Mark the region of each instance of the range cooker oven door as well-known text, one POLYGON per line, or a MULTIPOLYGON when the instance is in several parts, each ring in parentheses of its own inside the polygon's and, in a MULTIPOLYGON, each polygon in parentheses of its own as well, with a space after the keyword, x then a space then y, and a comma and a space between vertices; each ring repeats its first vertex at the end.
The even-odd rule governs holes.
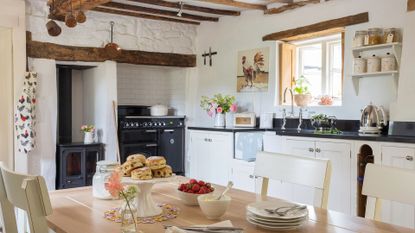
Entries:
POLYGON ((120 143, 123 144, 133 144, 142 143, 157 142, 157 130, 149 129, 148 130, 142 129, 129 129, 125 130, 121 130, 120 137, 120 143))
POLYGON ((184 130, 180 128, 181 129, 163 129, 159 131, 159 154, 166 157, 167 163, 172 167, 174 173, 181 175, 185 173, 184 164, 184 130))
POLYGON ((157 155, 158 145, 157 143, 140 143, 136 144, 124 144, 120 145, 121 162, 124 163, 129 155, 136 154, 142 154, 146 156, 146 157, 155 156, 157 155))

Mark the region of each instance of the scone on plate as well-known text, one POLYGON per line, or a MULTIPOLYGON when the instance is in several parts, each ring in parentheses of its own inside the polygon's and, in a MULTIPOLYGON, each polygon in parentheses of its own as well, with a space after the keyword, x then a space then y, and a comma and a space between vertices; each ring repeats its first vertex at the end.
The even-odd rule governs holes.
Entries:
POLYGON ((146 166, 150 168, 152 170, 160 169, 166 167, 166 159, 164 157, 160 156, 150 156, 152 157, 148 157, 146 161, 146 166))
POLYGON ((146 160, 146 156, 142 154, 131 154, 133 155, 129 155, 127 158, 127 161, 138 160, 143 164, 145 164, 146 160))
POLYGON ((137 180, 147 180, 152 179, 152 172, 150 168, 146 167, 144 167, 136 169, 131 172, 131 178, 137 180))
POLYGON ((171 166, 167 165, 165 167, 160 169, 152 170, 153 176, 155 178, 164 178, 171 177, 173 173, 172 170, 171 166))
POLYGON ((121 166, 122 171, 124 176, 128 177, 131 176, 131 171, 133 171, 135 169, 143 167, 145 165, 138 159, 134 160, 127 161, 123 164, 121 166))

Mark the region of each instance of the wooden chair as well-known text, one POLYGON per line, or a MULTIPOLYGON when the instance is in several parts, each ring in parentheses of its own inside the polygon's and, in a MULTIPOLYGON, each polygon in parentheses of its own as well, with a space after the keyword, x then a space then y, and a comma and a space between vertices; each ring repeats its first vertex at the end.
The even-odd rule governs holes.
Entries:
POLYGON ((415 171, 407 169, 403 169, 377 165, 369 163, 366 167, 362 192, 363 194, 368 196, 365 216, 366 218, 381 221, 381 199, 399 202, 401 203, 415 205, 415 186, 409 182, 413 182, 415 179, 415 171))
POLYGON ((329 187, 331 175, 331 165, 329 160, 325 160, 281 154, 264 152, 257 153, 254 175, 258 177, 262 177, 261 197, 266 197, 268 190, 269 179, 276 180, 299 185, 307 186, 315 189, 314 201, 314 205, 321 208, 327 209, 329 191, 329 187))
POLYGON ((27 212, 30 231, 32 233, 45 233, 49 232, 48 226, 45 218, 52 213, 52 209, 45 181, 43 177, 26 175, 16 173, 5 168, 4 164, 0 162, 0 198, 1 210, 3 218, 3 230, 7 233, 18 233, 15 212, 15 207, 23 210, 27 212))

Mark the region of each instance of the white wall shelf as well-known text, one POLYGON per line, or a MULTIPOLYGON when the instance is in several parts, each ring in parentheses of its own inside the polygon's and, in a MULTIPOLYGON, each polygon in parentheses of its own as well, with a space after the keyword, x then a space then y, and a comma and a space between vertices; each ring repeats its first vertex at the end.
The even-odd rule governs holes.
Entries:
POLYGON ((353 54, 354 58, 358 58, 359 56, 364 57, 368 57, 368 52, 373 52, 375 53, 384 50, 389 50, 391 54, 395 57, 397 64, 397 71, 379 72, 370 73, 354 74, 352 76, 353 82, 353 86, 355 90, 356 95, 359 95, 359 84, 361 78, 371 77, 384 76, 390 76, 394 78, 395 84, 395 88, 398 88, 399 69, 401 61, 402 47, 402 43, 397 42, 395 43, 391 43, 375 45, 367 46, 356 47, 352 49, 353 54))
POLYGON ((396 88, 398 87, 398 83, 399 71, 388 71, 386 72, 377 72, 371 73, 353 74, 352 76, 353 86, 355 90, 356 95, 359 95, 359 88, 360 80, 361 78, 370 77, 389 76, 390 76, 394 79, 395 87, 396 88))

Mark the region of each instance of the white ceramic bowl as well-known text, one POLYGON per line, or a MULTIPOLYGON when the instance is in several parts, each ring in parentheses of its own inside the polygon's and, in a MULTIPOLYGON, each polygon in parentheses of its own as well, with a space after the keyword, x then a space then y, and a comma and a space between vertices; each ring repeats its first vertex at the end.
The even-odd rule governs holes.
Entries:
POLYGON ((227 196, 226 195, 221 198, 221 200, 215 200, 216 196, 211 194, 206 194, 208 195, 203 195, 198 197, 198 202, 202 211, 207 218, 212 220, 217 219, 218 219, 224 215, 228 209, 231 201, 231 197, 227 196))
POLYGON ((198 197, 207 194, 199 194, 189 193, 183 192, 179 190, 177 190, 178 197, 181 199, 184 204, 194 206, 200 205, 198 203, 198 197))

